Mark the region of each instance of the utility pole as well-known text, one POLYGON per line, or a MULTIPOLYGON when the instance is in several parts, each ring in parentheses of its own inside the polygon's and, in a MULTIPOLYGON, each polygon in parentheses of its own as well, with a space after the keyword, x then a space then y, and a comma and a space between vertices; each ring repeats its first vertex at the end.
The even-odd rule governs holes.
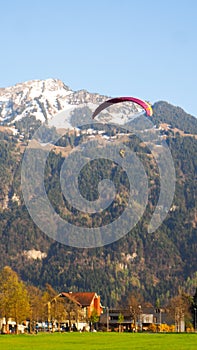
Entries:
POLYGON ((162 319, 161 311, 162 313, 161 309, 162 308, 159 309, 160 313, 160 333, 161 331, 161 327, 162 321, 161 317, 162 319))
POLYGON ((109 309, 110 308, 106 307, 107 313, 107 333, 109 330, 109 309))
POLYGON ((50 330, 51 315, 51 302, 48 302, 47 304, 48 318, 48 329, 50 330))

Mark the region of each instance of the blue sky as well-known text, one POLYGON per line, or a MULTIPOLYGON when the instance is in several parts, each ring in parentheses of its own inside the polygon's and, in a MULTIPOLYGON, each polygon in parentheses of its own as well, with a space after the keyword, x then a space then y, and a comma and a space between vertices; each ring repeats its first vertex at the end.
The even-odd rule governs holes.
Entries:
POLYGON ((1 3, 0 14, 0 36, 1 40, 0 69, 0 87, 6 87, 21 82, 34 79, 59 78, 73 90, 85 89, 91 92, 96 92, 110 96, 129 95, 149 100, 153 103, 160 100, 164 100, 181 107, 193 115, 197 116, 197 0, 191 0, 120 0, 101 0, 97 1, 85 0, 81 1, 53 0, 15 1, 8 0, 1 3))

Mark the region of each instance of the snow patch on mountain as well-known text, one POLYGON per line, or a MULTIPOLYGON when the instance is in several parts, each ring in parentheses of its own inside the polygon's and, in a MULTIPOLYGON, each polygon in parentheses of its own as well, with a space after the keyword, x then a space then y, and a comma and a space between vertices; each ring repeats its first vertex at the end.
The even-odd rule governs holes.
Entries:
MULTIPOLYGON (((32 80, 9 87, 0 89, 0 123, 3 124, 11 125, 16 121, 28 116, 34 116, 43 123, 47 122, 50 126, 54 126, 60 128, 73 128, 77 125, 73 126, 71 120, 76 110, 79 115, 80 108, 83 114, 83 108, 86 108, 90 115, 96 109, 98 105, 105 101, 109 97, 95 93, 91 93, 85 90, 73 91, 59 79, 54 79, 50 78, 45 80, 32 80), (59 113, 63 111, 65 113, 59 113)), ((141 110, 138 106, 129 102, 125 102, 108 108, 99 115, 99 122, 113 122, 117 124, 123 124, 127 122, 130 117, 141 110)))

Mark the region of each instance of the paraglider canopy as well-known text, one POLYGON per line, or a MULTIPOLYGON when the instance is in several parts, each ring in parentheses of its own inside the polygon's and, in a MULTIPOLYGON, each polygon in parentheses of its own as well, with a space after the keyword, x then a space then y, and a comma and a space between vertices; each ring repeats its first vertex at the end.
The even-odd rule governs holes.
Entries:
POLYGON ((131 97, 116 97, 118 98, 113 98, 106 101, 99 105, 94 112, 92 116, 93 119, 103 110, 111 105, 122 102, 129 101, 137 104, 143 108, 149 117, 153 115, 153 111, 151 105, 147 102, 137 98, 131 97))

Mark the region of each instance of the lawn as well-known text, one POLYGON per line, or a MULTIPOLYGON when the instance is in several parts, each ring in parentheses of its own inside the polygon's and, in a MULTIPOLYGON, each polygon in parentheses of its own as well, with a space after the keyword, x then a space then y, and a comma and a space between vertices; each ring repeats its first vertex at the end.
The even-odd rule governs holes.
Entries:
POLYGON ((123 334, 115 333, 78 333, 46 334, 40 334, 34 335, 0 335, 0 349, 3 350, 74 350, 78 349, 81 350, 126 350, 130 349, 135 350, 197 350, 197 334, 144 334, 122 333, 123 334))

